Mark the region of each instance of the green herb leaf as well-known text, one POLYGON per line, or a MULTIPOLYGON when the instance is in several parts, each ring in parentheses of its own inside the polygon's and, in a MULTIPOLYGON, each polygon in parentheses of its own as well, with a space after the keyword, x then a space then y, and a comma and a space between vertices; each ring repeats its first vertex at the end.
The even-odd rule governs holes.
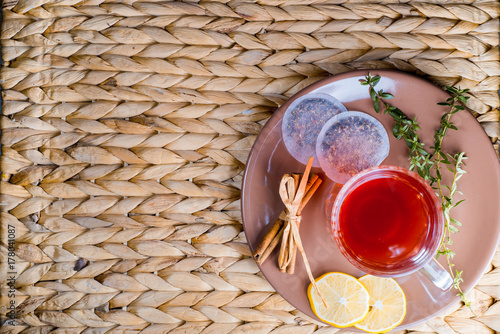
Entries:
POLYGON ((378 100, 377 100, 373 102, 374 104, 374 109, 376 112, 377 113, 381 112, 380 111, 380 104, 378 100))

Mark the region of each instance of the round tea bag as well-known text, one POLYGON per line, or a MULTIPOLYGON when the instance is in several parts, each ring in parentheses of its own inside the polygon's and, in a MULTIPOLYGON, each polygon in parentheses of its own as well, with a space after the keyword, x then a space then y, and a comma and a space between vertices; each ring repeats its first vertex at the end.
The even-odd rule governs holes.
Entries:
POLYGON ((282 126, 282 134, 284 143, 287 149, 292 156, 301 163, 306 164, 309 157, 314 156, 314 161, 313 166, 318 167, 319 163, 316 157, 316 143, 318 135, 325 124, 331 117, 347 110, 344 105, 335 98, 330 95, 319 93, 303 96, 293 101, 287 109, 283 117, 282 126))
POLYGON ((365 113, 356 111, 349 111, 337 115, 330 119, 323 127, 318 137, 316 148, 316 152, 320 166, 329 178, 337 183, 344 184, 354 175, 361 171, 370 167, 377 166, 388 156, 390 147, 388 136, 386 131, 382 124, 375 118, 365 113))

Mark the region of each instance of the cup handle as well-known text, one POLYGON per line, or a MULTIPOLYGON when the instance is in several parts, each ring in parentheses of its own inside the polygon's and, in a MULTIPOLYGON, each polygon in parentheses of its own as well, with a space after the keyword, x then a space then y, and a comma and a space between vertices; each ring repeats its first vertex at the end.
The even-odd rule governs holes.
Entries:
POLYGON ((453 284, 453 280, 451 276, 448 271, 446 271, 434 258, 430 261, 423 267, 419 271, 439 288, 442 290, 446 290, 450 289, 453 284))

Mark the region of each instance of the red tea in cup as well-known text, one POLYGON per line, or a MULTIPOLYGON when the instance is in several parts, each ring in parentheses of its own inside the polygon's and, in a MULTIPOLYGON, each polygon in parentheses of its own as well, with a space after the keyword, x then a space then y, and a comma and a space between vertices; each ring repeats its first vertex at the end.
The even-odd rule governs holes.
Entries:
POLYGON ((339 228, 342 233, 342 237, 350 252, 354 253, 362 260, 382 267, 410 259, 418 253, 429 230, 429 210, 419 191, 411 185, 393 178, 379 178, 361 184, 344 199, 339 215, 339 228))
MULTIPOLYGON (((427 266, 434 256, 439 246, 444 230, 444 219, 439 200, 431 187, 418 175, 408 170, 394 166, 380 166, 367 169, 355 175, 341 189, 334 202, 332 213, 332 226, 336 243, 343 254, 354 266, 369 274, 388 277, 394 277, 408 274, 427 266)), ((441 279, 447 286, 449 282, 444 269, 436 279, 441 279)))

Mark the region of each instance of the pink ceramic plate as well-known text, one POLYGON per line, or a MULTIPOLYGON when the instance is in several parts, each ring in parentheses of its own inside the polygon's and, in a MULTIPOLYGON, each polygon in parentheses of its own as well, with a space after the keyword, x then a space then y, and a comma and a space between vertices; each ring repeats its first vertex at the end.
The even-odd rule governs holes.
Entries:
MULTIPOLYGON (((242 200, 243 222, 250 249, 254 250, 267 230, 268 224, 273 223, 283 208, 278 193, 279 182, 284 173, 303 172, 304 166, 291 157, 283 144, 281 136, 281 119, 286 108, 295 98, 311 92, 332 94, 350 110, 364 111, 381 121, 389 134, 391 149, 383 164, 395 165, 408 168, 408 151, 405 143, 394 138, 391 131, 393 123, 389 115, 374 113, 367 86, 361 86, 359 82, 369 72, 365 71, 356 71, 330 77, 314 84, 297 94, 275 112, 257 138, 248 160, 243 185, 242 200)), ((469 290, 475 285, 490 262, 500 238, 500 172, 499 163, 490 141, 478 123, 468 111, 462 111, 452 117, 459 130, 449 132, 444 141, 444 150, 448 152, 465 151, 468 157, 465 168, 467 172, 459 182, 458 186, 467 200, 452 211, 452 215, 462 222, 463 226, 458 234, 453 235, 456 269, 464 271, 462 289, 469 290)), ((318 167, 314 171, 325 180, 304 211, 300 230, 304 246, 315 277, 334 271, 344 272, 358 277, 364 274, 348 262, 336 247, 326 215, 327 209, 339 187, 326 178, 318 167)), ((411 117, 417 116, 422 129, 421 136, 427 147, 432 145, 434 130, 439 127, 440 117, 448 108, 436 105, 449 97, 443 90, 424 80, 404 73, 389 71, 373 71, 371 75, 380 74, 382 79, 377 87, 392 93, 396 97, 390 102, 411 117)), ((433 317, 458 300, 455 290, 442 292, 418 272, 397 280, 404 290, 407 297, 407 316, 398 329, 410 328, 433 317)), ((261 267, 261 271, 276 290, 297 309, 316 319, 310 308, 306 292, 309 283, 302 261, 299 255, 295 275, 280 273, 277 267, 277 251, 261 267)))

